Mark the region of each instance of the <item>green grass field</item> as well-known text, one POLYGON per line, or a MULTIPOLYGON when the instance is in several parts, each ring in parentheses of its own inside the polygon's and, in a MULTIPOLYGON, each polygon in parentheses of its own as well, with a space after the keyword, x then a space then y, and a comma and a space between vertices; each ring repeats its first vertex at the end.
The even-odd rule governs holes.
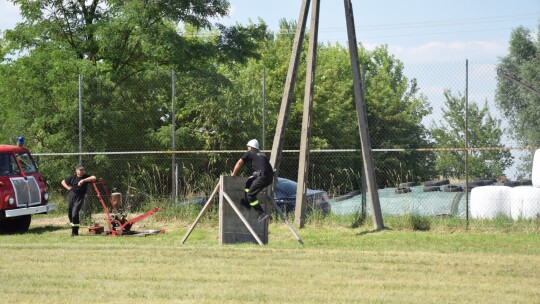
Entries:
POLYGON ((0 254, 3 258, 0 268, 0 303, 540 303, 540 234, 536 223, 530 224, 524 229, 489 229, 494 224, 473 226, 470 230, 450 228, 448 224, 432 226, 430 230, 421 232, 408 229, 391 229, 373 232, 370 225, 354 229, 331 225, 307 225, 305 229, 297 230, 306 244, 300 245, 283 223, 275 222, 270 225, 269 245, 263 246, 254 244, 218 245, 218 227, 208 222, 199 224, 183 246, 180 242, 191 223, 170 223, 161 223, 167 230, 166 234, 143 237, 69 236, 68 226, 41 226, 33 224, 27 234, 0 235, 0 254))

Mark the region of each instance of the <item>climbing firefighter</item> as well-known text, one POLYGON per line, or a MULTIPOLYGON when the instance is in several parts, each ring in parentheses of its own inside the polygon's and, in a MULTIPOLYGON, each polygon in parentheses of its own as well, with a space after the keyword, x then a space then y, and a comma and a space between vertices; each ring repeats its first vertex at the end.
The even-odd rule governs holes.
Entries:
POLYGON ((245 186, 246 199, 242 199, 242 205, 248 208, 254 208, 259 213, 258 218, 258 222, 264 221, 268 217, 257 198, 257 194, 266 187, 272 184, 274 175, 274 172, 267 156, 259 151, 259 144, 256 139, 252 139, 247 144, 247 150, 237 162, 232 173, 232 176, 236 176, 241 167, 246 163, 250 162, 254 173, 247 179, 245 186))

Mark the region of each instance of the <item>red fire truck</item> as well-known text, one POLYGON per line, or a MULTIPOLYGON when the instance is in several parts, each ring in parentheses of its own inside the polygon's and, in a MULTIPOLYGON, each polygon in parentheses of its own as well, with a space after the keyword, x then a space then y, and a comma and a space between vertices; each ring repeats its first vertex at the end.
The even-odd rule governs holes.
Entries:
POLYGON ((49 196, 44 179, 38 171, 37 167, 31 156, 30 151, 20 145, 0 145, 0 232, 23 232, 28 231, 32 214, 37 214, 46 213, 55 209, 55 204, 49 204, 49 196))

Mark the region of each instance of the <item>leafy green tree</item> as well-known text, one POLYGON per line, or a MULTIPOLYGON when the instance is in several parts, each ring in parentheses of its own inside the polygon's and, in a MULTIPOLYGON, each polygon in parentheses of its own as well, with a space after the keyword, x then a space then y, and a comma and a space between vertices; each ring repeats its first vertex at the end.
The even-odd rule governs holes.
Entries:
MULTIPOLYGON (((421 95, 414 79, 410 80, 403 75, 403 64, 389 54, 385 47, 380 47, 371 52, 360 48, 360 58, 366 67, 366 96, 371 138, 375 148, 407 148, 428 147, 427 130, 421 123, 422 118, 431 111, 425 97, 421 95)), ((226 111, 230 113, 241 112, 237 126, 227 126, 236 131, 231 139, 224 140, 234 145, 230 148, 241 148, 249 138, 260 138, 262 126, 261 75, 263 66, 266 70, 266 84, 267 144, 272 142, 278 115, 293 42, 296 24, 282 20, 279 35, 271 36, 261 48, 261 58, 257 60, 249 60, 247 65, 227 74, 233 85, 234 91, 229 96, 236 98, 235 102, 222 101, 219 105, 229 105, 233 107, 230 111, 220 107, 221 112, 226 111)), ((311 139, 311 149, 352 149, 360 147, 359 135, 352 86, 352 77, 348 48, 337 44, 322 44, 318 46, 311 139)), ((381 187, 389 183, 389 173, 395 168, 403 168, 399 178, 405 181, 407 173, 411 179, 424 179, 431 174, 430 158, 426 154, 412 153, 399 154, 382 153, 375 154, 378 178, 381 187)), ((298 149, 300 143, 307 51, 307 38, 304 43, 284 144, 284 149, 298 149)), ((322 157, 319 164, 312 158, 313 174, 328 182, 328 177, 335 173, 336 168, 354 168, 360 171, 361 158, 330 161, 322 157)), ((280 174, 285 177, 296 178, 298 159, 286 156, 282 161, 280 174)), ((213 121, 223 121, 226 117, 214 115, 213 121)), ((324 185, 318 186, 322 188, 329 188, 324 185)))
MULTIPOLYGON (((217 67, 221 64, 244 64, 249 57, 257 57, 258 41, 266 36, 266 25, 234 26, 211 25, 208 19, 226 15, 229 5, 228 1, 221 0, 143 1, 106 1, 102 0, 61 2, 49 0, 17 0, 24 21, 11 30, 7 30, 0 40, 2 64, 0 79, 0 106, 5 109, 0 124, 5 140, 13 138, 25 131, 29 144, 35 152, 75 152, 78 146, 78 75, 83 76, 83 151, 113 151, 166 149, 170 147, 170 141, 163 140, 163 130, 170 130, 171 84, 171 70, 176 70, 181 75, 199 75, 180 78, 179 82, 198 77, 195 85, 185 86, 179 97, 197 94, 183 100, 177 113, 180 118, 190 119, 190 109, 202 100, 215 101, 215 79, 220 79, 223 86, 231 84, 221 74, 217 67), (199 88, 190 92, 188 88, 199 88)), ((198 136, 195 129, 178 131, 182 142, 190 142, 193 150, 205 141, 195 140, 198 136)), ((100 165, 104 172, 114 165, 115 160, 107 156, 97 156, 86 161, 100 165)), ((59 174, 67 167, 65 163, 48 162, 51 174, 59 174)))
MULTIPOLYGON (((540 96, 508 79, 503 77, 498 77, 498 81, 496 95, 496 103, 499 109, 509 121, 511 134, 513 134, 513 139, 522 146, 531 146, 535 147, 540 146, 540 133, 537 131, 540 118, 540 96)), ((510 38, 508 55, 501 58, 497 68, 508 72, 516 76, 522 82, 540 91, 540 33, 536 30, 536 37, 533 37, 533 32, 523 27, 519 27, 513 30, 510 38)), ((526 156, 522 165, 522 169, 526 172, 530 171, 531 163, 531 156, 526 156)))
MULTIPOLYGON (((503 133, 500 120, 492 117, 486 103, 481 109, 477 103, 471 102, 468 108, 468 122, 469 130, 467 134, 468 146, 473 149, 469 155, 469 175, 478 178, 496 178, 504 175, 504 171, 513 164, 513 159, 509 150, 492 150, 488 149, 474 150, 474 148, 486 148, 503 147, 502 140, 503 133)), ((465 98, 461 96, 454 96, 447 89, 444 93, 446 103, 443 112, 444 121, 439 124, 433 122, 432 134, 436 148, 451 148, 465 147, 465 98)), ((439 174, 447 178, 465 179, 465 153, 461 151, 445 151, 439 153, 436 162, 436 169, 439 174)))
MULTIPOLYGON (((428 131, 422 123, 422 119, 433 111, 417 84, 415 79, 408 79, 403 71, 404 64, 389 53, 386 46, 381 46, 370 52, 365 51, 366 81, 366 107, 371 141, 373 149, 400 149, 429 148, 428 131)), ((378 184, 393 186, 401 182, 425 180, 432 175, 432 153, 404 151, 397 153, 387 152, 375 155, 378 184)))

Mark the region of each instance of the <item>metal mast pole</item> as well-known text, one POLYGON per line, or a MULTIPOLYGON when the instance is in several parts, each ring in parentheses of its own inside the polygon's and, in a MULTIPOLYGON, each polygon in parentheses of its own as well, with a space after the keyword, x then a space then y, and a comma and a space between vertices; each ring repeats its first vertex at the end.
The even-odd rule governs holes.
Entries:
POLYGON ((266 151, 265 137, 266 139, 266 132, 265 128, 266 124, 266 109, 265 111, 266 103, 266 92, 265 88, 266 80, 266 76, 265 67, 263 67, 262 78, 262 149, 266 151))
POLYGON ((466 222, 467 228, 469 223, 469 162, 468 139, 468 84, 468 59, 466 59, 466 66, 465 100, 465 123, 464 138, 465 144, 464 142, 465 150, 465 164, 466 186, 466 222))
POLYGON ((176 162, 175 155, 174 151, 176 150, 175 127, 176 129, 175 114, 175 89, 176 77, 175 72, 176 71, 172 70, 172 104, 171 108, 172 122, 171 121, 172 127, 172 152, 173 150, 172 157, 172 164, 171 168, 172 176, 172 188, 171 192, 173 201, 177 202, 176 201, 177 197, 177 185, 176 162))
POLYGON ((79 76, 78 83, 79 81, 78 87, 79 85, 78 89, 79 115, 79 164, 82 164, 82 139, 83 133, 82 118, 83 120, 82 113, 82 76, 79 72, 79 76))

